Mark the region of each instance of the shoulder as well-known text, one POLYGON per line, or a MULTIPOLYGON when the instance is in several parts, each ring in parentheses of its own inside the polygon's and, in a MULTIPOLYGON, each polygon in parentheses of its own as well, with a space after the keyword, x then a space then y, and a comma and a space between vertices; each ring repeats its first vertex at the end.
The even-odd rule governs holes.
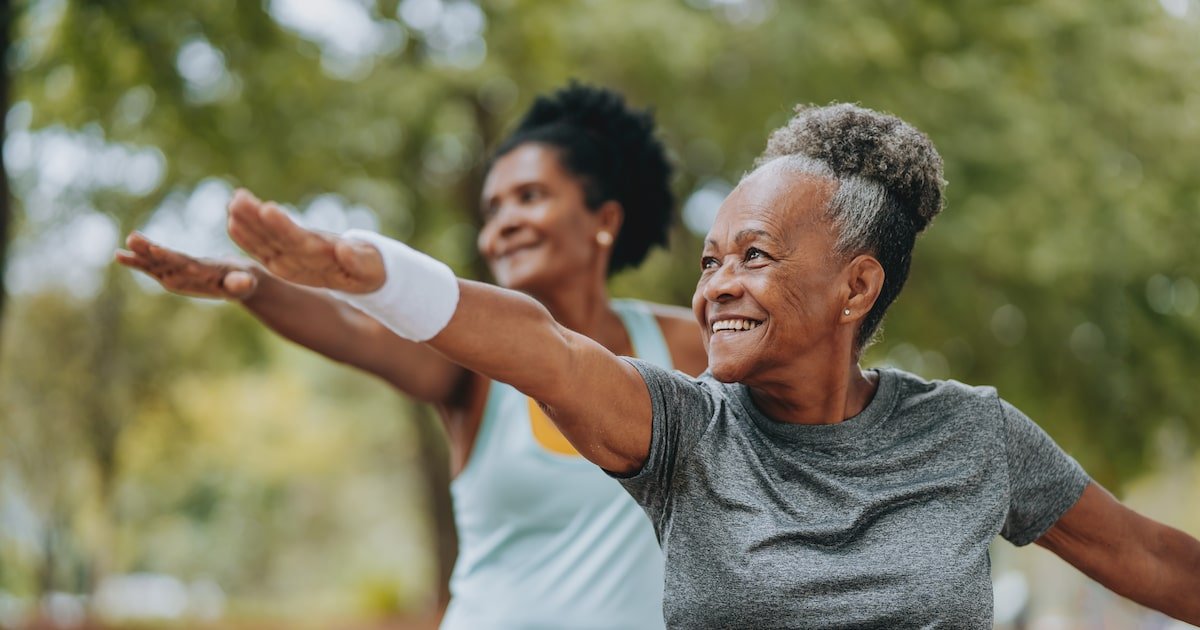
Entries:
POLYGON ((727 406, 728 402, 736 397, 737 384, 723 383, 717 380, 707 371, 695 376, 686 373, 678 368, 668 369, 648 361, 631 357, 621 357, 636 370, 651 391, 652 397, 658 396, 668 405, 685 399, 693 401, 702 399, 706 401, 706 406, 727 406))
POLYGON ((657 322, 670 351, 675 368, 692 376, 697 376, 707 369, 707 356, 698 324, 691 310, 683 307, 651 303, 646 303, 657 322))
POLYGON ((929 413, 943 416, 947 415, 968 416, 973 420, 1000 421, 1003 413, 1000 399, 995 388, 988 386, 974 386, 955 380, 928 379, 902 370, 891 368, 881 368, 881 373, 885 372, 897 382, 898 409, 903 413, 929 413))

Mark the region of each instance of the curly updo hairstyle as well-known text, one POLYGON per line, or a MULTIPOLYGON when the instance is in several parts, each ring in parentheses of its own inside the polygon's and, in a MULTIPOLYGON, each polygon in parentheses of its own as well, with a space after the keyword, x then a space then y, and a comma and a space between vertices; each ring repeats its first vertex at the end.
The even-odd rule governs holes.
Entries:
POLYGON ((622 227, 616 237, 608 270, 609 274, 640 264, 654 245, 666 245, 674 200, 670 187, 671 168, 664 147, 655 136, 655 124, 651 111, 630 108, 618 92, 573 82, 551 94, 537 97, 512 134, 500 144, 492 158, 492 162, 526 143, 544 144, 557 150, 562 166, 582 183, 586 206, 593 211, 609 200, 620 202, 624 212, 622 227))
POLYGON ((837 253, 848 258, 866 253, 877 257, 886 275, 880 295, 862 323, 856 338, 856 349, 861 351, 872 341, 890 304, 895 300, 907 279, 916 237, 943 208, 943 162, 928 136, 898 118, 850 104, 834 104, 822 107, 797 105, 795 117, 770 135, 767 146, 756 167, 781 158, 803 173, 832 178, 838 186, 829 206, 828 216, 838 230, 837 253))

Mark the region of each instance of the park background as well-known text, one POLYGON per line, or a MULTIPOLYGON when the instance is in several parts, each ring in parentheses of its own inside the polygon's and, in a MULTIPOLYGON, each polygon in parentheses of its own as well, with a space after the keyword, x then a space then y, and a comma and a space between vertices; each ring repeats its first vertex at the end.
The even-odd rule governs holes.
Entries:
MULTIPOLYGON (((699 241, 719 203, 797 102, 853 101, 900 116, 931 135, 946 162, 947 207, 918 245, 913 274, 866 363, 895 365, 931 377, 992 385, 1036 420, 1097 479, 1143 513, 1200 536, 1200 253, 1200 2, 1193 0, 1032 1, 536 0, 16 0, 3 2, 3 159, 0 354, 0 627, 74 627, 405 627, 428 613, 453 560, 445 446, 435 415, 371 378, 280 341, 235 305, 170 296, 110 260, 124 235, 135 228, 193 255, 236 255, 224 232, 224 206, 235 185, 284 202, 308 225, 331 230, 372 226, 445 260, 464 276, 487 278, 474 246, 485 157, 533 96, 574 78, 619 89, 636 105, 653 106, 674 159, 680 218, 669 248, 612 281, 613 294, 687 305, 696 279, 699 241)), ((1040 548, 1016 549, 1001 541, 993 547, 999 624, 1040 628, 1167 627, 1168 621, 1109 595, 1040 548)))

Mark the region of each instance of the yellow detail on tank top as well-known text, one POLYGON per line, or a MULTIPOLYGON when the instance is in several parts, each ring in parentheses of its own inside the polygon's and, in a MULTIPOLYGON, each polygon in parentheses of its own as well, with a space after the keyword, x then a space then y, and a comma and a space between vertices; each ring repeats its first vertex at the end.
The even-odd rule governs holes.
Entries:
POLYGON ((534 399, 527 397, 528 411, 532 433, 537 443, 548 451, 559 455, 580 457, 579 453, 558 429, 556 425, 550 420, 541 407, 534 399))

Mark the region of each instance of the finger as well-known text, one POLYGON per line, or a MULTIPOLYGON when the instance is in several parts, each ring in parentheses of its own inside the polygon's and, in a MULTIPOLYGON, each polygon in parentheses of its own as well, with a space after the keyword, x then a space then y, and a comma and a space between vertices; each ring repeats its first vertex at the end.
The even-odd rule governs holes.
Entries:
POLYGON ((236 224, 241 226, 243 232, 248 232, 257 236, 257 240, 266 243, 271 241, 262 223, 261 215, 264 204, 249 192, 243 189, 239 189, 230 205, 229 220, 230 225, 236 224))
POLYGON ((234 192, 233 198, 231 202, 240 200, 243 202, 254 204, 261 204, 261 200, 251 191, 244 187, 237 187, 234 192))
POLYGON ((281 252, 304 253, 311 249, 315 238, 317 241, 324 240, 317 234, 299 225, 282 209, 274 203, 265 203, 260 213, 262 224, 272 244, 281 252))
POLYGON ((140 255, 149 256, 149 246, 153 243, 144 234, 135 231, 130 233, 126 240, 126 246, 132 251, 140 255))
POLYGON ((151 242, 148 247, 148 251, 153 262, 164 267, 176 269, 181 269, 191 264, 196 262, 196 259, 175 250, 151 242))
POLYGON ((146 263, 143 258, 134 252, 118 249, 115 254, 114 258, 116 262, 124 266, 149 273, 146 263))
POLYGON ((137 255, 144 259, 147 264, 157 267, 181 267, 195 261, 191 257, 156 243, 138 232, 133 232, 126 240, 126 245, 137 255))
POLYGON ((127 266, 136 264, 137 258, 137 254, 131 251, 123 249, 117 249, 114 254, 114 260, 119 263, 127 266))
POLYGON ((227 227, 227 231, 231 239, 240 247, 247 252, 265 262, 276 256, 276 252, 263 237, 243 223, 234 221, 231 217, 227 227))
POLYGON ((225 274, 221 282, 222 289, 231 297, 239 300, 248 298, 253 294, 257 287, 257 279, 253 274, 246 271, 236 270, 225 274))
POLYGON ((165 288, 168 288, 168 281, 164 276, 163 270, 155 267, 149 261, 135 253, 124 250, 118 250, 116 256, 116 261, 126 267, 142 273, 152 278, 165 288))
POLYGON ((246 243, 238 242, 242 247, 259 255, 270 255, 271 252, 262 251, 263 246, 270 243, 269 235, 263 226, 261 216, 262 202, 244 189, 239 189, 235 194, 228 207, 228 218, 227 227, 232 237, 235 227, 241 237, 246 239, 246 243))

